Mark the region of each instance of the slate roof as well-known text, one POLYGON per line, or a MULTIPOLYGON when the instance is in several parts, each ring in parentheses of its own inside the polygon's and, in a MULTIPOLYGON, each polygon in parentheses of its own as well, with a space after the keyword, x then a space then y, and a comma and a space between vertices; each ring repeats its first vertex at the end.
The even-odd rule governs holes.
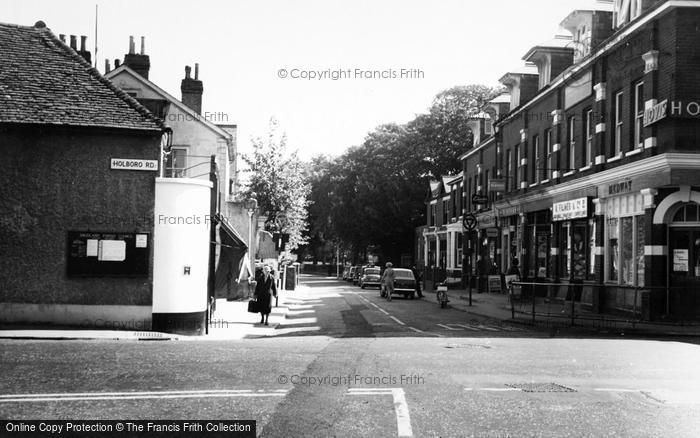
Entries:
POLYGON ((56 37, 42 21, 33 26, 23 26, 0 23, 0 105, 0 123, 33 124, 114 128, 154 131, 163 131, 165 125, 134 99, 107 80, 80 55, 56 37))

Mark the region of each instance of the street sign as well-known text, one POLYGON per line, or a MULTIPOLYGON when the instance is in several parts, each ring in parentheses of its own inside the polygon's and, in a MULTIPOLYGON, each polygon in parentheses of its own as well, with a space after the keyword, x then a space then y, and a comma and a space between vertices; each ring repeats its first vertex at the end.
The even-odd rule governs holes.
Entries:
POLYGON ((471 199, 473 204, 488 204, 488 197, 484 195, 474 194, 471 199))
POLYGON ((467 227, 467 230, 474 230, 477 224, 477 220, 475 216, 473 214, 469 213, 470 214, 465 215, 463 220, 463 224, 466 229, 467 227))

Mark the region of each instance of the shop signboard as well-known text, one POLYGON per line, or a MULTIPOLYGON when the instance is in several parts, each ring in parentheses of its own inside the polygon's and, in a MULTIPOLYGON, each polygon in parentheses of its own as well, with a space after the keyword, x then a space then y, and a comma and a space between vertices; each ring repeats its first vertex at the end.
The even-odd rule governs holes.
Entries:
POLYGON ((489 215, 480 215, 478 218, 478 226, 480 229, 484 229, 496 227, 496 219, 495 215, 491 214, 487 214, 489 215))
POLYGON ((486 236, 492 238, 498 237, 499 233, 499 232, 498 228, 490 228, 486 229, 486 236))
POLYGON ((488 183, 488 187, 489 191, 496 192, 505 192, 505 179, 490 179, 488 183))
POLYGON ((674 249, 673 254, 673 270, 676 272, 688 272, 689 268, 688 259, 688 249, 674 249))
POLYGON ((584 218, 588 216, 588 198, 586 197, 554 203, 552 209, 552 221, 562 221, 580 218, 584 218))
POLYGON ((501 276, 499 275, 489 275, 487 280, 488 282, 488 289, 490 293, 499 293, 502 291, 501 284, 501 276))
POLYGON ((668 100, 666 99, 649 108, 644 110, 643 126, 646 127, 655 123, 663 119, 667 116, 667 108, 668 100))

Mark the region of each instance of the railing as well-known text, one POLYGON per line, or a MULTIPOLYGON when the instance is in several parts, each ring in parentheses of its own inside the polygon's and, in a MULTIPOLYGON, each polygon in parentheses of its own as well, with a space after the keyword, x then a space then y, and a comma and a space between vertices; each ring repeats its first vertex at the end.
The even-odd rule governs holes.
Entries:
POLYGON ((681 287, 662 287, 619 285, 576 282, 566 283, 515 281, 505 286, 508 293, 512 318, 516 319, 516 314, 531 320, 532 324, 537 324, 538 318, 549 323, 567 321, 571 327, 580 322, 584 325, 601 325, 611 328, 620 323, 635 325, 644 322, 700 325, 700 291, 691 290, 681 287), (669 296, 674 297, 673 306, 670 305, 669 296), (623 300, 622 306, 616 303, 623 300), (562 291, 566 291, 566 295, 562 296, 562 291))
POLYGON ((183 168, 165 168, 164 176, 167 178, 193 178, 208 179, 211 171, 211 166, 212 160, 211 156, 191 155, 185 155, 179 157, 185 157, 188 166, 183 168))

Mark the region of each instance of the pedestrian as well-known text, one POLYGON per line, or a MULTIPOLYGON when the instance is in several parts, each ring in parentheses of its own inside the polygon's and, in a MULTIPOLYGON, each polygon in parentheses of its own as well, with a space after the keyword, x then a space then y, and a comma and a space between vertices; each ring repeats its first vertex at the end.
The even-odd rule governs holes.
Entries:
POLYGON ((423 298, 423 296, 421 288, 421 279, 420 272, 414 264, 411 269, 413 273, 415 281, 415 287, 416 293, 419 298, 423 298))
POLYGON ((268 319, 271 312, 271 297, 277 297, 277 289, 274 278, 271 274, 271 266, 265 265, 262 270, 261 274, 256 278, 255 293, 259 312, 261 313, 261 324, 268 325, 268 319))
POLYGON ((394 286, 395 272, 393 268, 393 264, 390 262, 386 262, 386 268, 379 282, 383 285, 385 291, 387 300, 391 301, 394 290, 394 286))

